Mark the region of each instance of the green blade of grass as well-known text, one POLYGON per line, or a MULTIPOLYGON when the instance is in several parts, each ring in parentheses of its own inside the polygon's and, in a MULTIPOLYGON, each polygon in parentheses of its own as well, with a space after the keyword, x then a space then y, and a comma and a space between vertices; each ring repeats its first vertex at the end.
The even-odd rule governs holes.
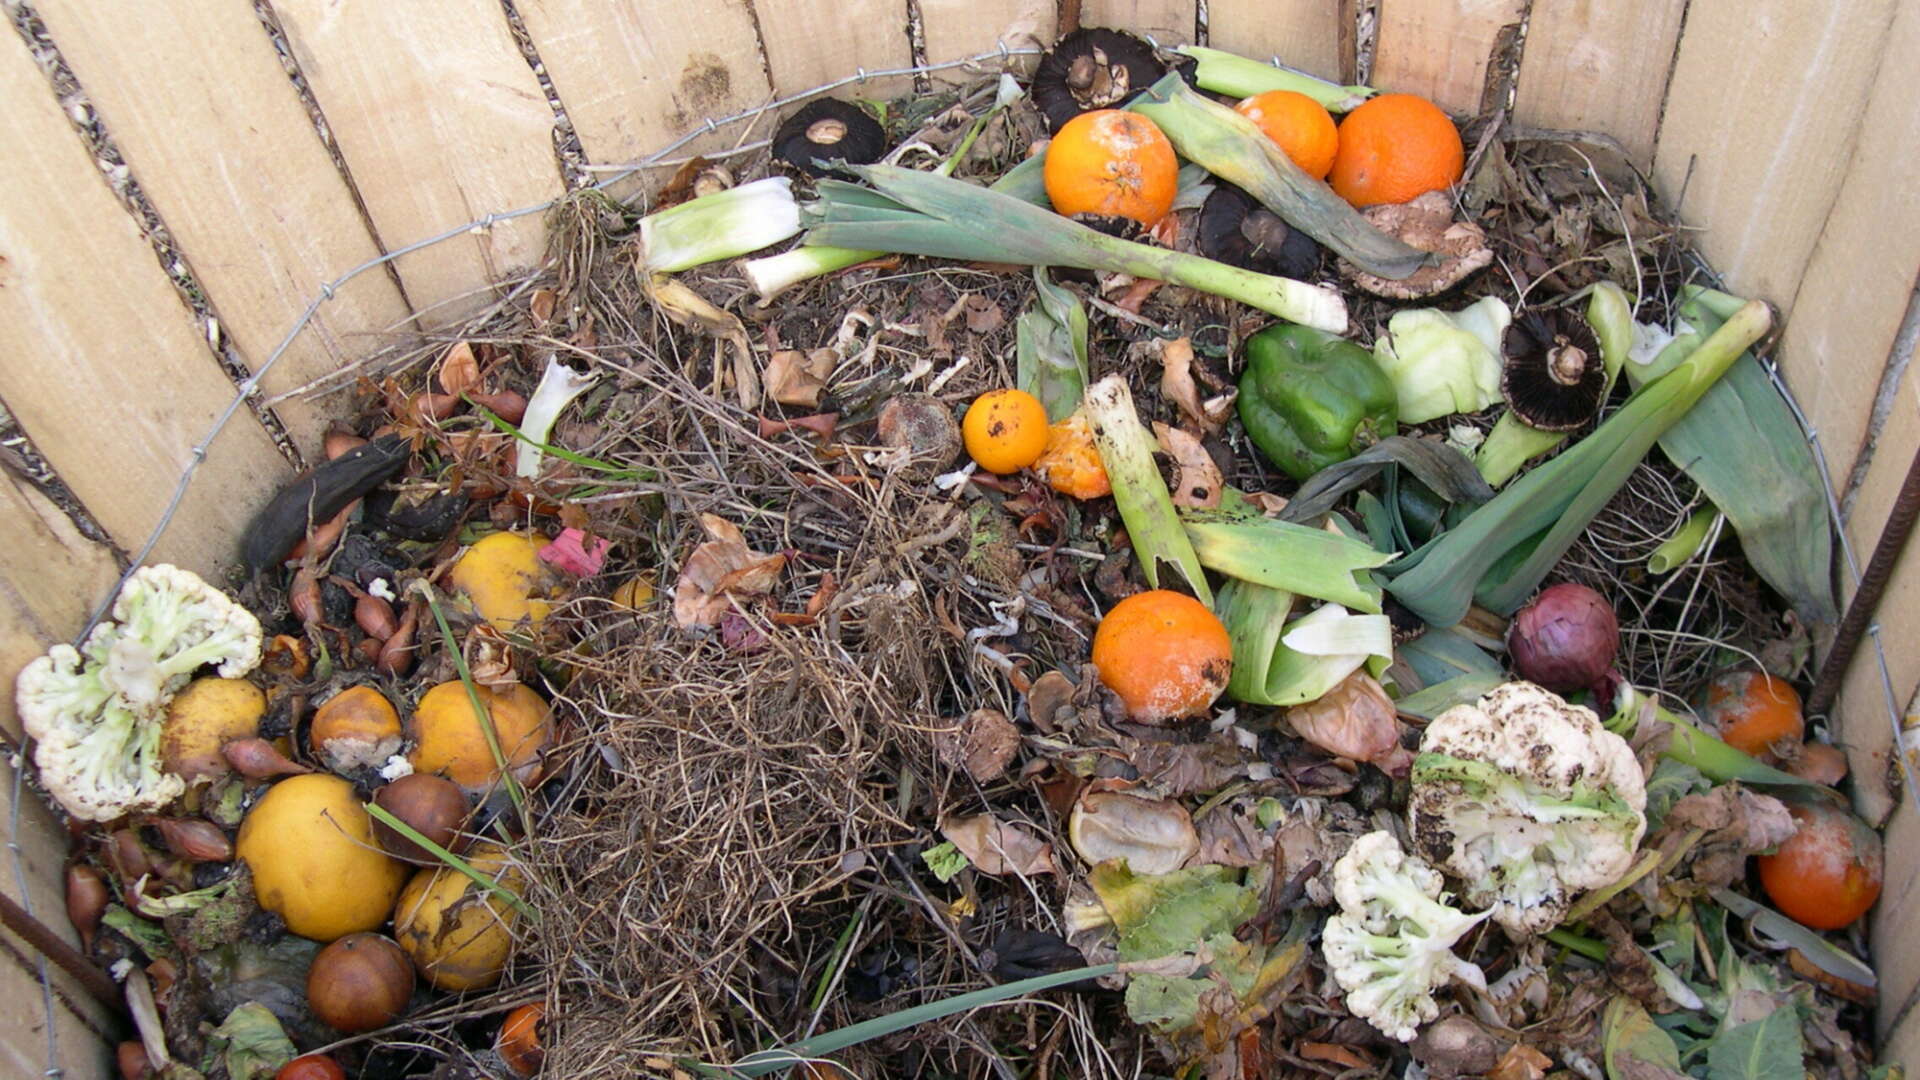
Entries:
POLYGON ((467 876, 485 890, 503 898, 519 912, 535 922, 539 921, 539 913, 516 893, 488 877, 470 864, 417 831, 376 803, 368 802, 364 807, 371 817, 393 829, 406 839, 426 850, 448 867, 467 876))
POLYGON ((463 399, 484 419, 497 429, 562 460, 594 471, 604 473, 612 480, 650 480, 654 478, 653 470, 627 468, 533 439, 513 424, 463 395, 463 399))
POLYGON ((470 669, 440 605, 437 593, 427 581, 416 581, 413 585, 425 599, 442 637, 444 647, 448 650, 496 766, 521 819, 523 835, 533 835, 532 821, 524 789, 513 773, 503 752, 491 712, 480 699, 470 669))

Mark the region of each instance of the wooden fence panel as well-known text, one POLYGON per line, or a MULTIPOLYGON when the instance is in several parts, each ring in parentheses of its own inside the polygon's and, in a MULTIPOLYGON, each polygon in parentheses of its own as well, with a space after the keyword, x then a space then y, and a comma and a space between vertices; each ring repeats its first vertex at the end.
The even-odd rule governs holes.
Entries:
POLYGON ((1340 25, 1344 5, 1334 0, 1214 0, 1209 6, 1209 45, 1263 61, 1277 57, 1281 63, 1336 82, 1341 76, 1340 25))
MULTIPOLYGON (((772 94, 751 12, 743 5, 717 4, 704 9, 698 22, 687 20, 683 12, 644 0, 521 0, 519 11, 589 158, 599 164, 625 164, 652 154, 709 119, 730 115, 766 101, 772 94)), ((732 146, 745 128, 737 125, 697 139, 687 147, 687 153, 710 152, 732 146)))
MULTIPOLYGON (((349 191, 315 132, 257 18, 247 5, 168 0, 139 4, 90 0, 48 0, 35 7, 221 316, 222 325, 251 367, 263 362, 325 282, 379 254, 349 191), (143 32, 125 32, 136 19, 143 32)), ((386 274, 364 274, 341 290, 262 383, 268 395, 305 384, 364 352, 364 343, 331 332, 333 322, 351 332, 390 325, 408 314, 402 297, 386 274)), ((303 450, 315 452, 330 411, 325 403, 290 399, 275 408, 303 450)))
MULTIPOLYGON (((497 0, 453 0, 432 4, 333 3, 328 0, 281 0, 276 6, 289 42, 336 139, 377 230, 391 251, 487 215, 543 202, 561 193, 563 185, 552 146, 553 115, 544 93, 513 40, 497 0)), ((537 265, 545 252, 542 216, 529 215, 398 258, 398 271, 414 305, 427 325, 444 325, 485 304, 488 294, 475 291, 515 268, 537 265)))
POLYGON ((1163 46, 1193 43, 1197 23, 1197 5, 1193 0, 1084 0, 1081 12, 1081 26, 1118 28, 1149 36, 1163 46))
POLYGON ((1622 4, 1573 0, 1533 0, 1516 93, 1515 117, 1521 124, 1603 132, 1617 137, 1641 169, 1650 167, 1670 69, 1686 6, 1680 3, 1622 4))
POLYGON ((1502 27, 1520 21, 1526 0, 1380 0, 1375 55, 1370 84, 1385 90, 1419 94, 1455 114, 1470 114, 1478 110, 1490 52, 1502 27))
MULTIPOLYGON (((907 67, 912 57, 904 0, 753 0, 774 91, 782 98, 865 71, 907 67)), ((870 82, 859 96, 887 96, 912 84, 906 79, 870 82)), ((838 96, 852 96, 856 91, 850 90, 838 96)))
POLYGON ((1685 188, 1681 216, 1696 229, 1701 248, 1737 293, 1768 297, 1787 311, 1840 185, 1859 132, 1859 116, 1889 28, 1894 0, 1868 0, 1846 5, 1806 4, 1790 0, 1693 0, 1677 57, 1655 158, 1655 176, 1671 200, 1685 188))
MULTIPOLYGON (((194 444, 233 397, 234 387, 212 359, 193 321, 131 218, 105 184, 99 170, 71 128, 21 38, 0 32, 0 146, 8 147, 8 163, 0 172, 0 358, 0 400, 104 528, 129 550, 138 546, 161 516, 194 444)), ((244 411, 224 430, 154 557, 206 572, 228 561, 247 518, 286 471, 282 457, 253 417, 244 411)))
POLYGON ((927 62, 940 63, 993 51, 1002 42, 1009 48, 1047 48, 1056 36, 1056 9, 1053 0, 921 0, 920 7, 927 62))

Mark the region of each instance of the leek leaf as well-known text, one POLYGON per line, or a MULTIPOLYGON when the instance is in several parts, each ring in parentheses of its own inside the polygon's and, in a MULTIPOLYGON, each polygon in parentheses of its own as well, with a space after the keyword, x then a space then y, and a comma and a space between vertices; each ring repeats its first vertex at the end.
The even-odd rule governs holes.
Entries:
POLYGON ((1051 422, 1064 420, 1079 408, 1088 380, 1088 319, 1079 298, 1070 290, 1051 281, 1044 267, 1035 267, 1036 303, 1016 320, 1016 386, 1040 399, 1051 422))
POLYGON ((1307 480, 1280 514, 1283 521, 1304 522, 1325 513, 1350 491, 1367 482, 1390 465, 1397 464, 1405 468, 1447 502, 1480 504, 1493 497, 1493 492, 1466 457, 1455 448, 1433 440, 1397 435, 1386 437, 1350 459, 1324 468, 1307 480))
POLYGON ((1087 389, 1083 399, 1096 447, 1112 486, 1114 498, 1133 548, 1147 581, 1157 589, 1175 584, 1164 576, 1168 567, 1180 575, 1199 601, 1212 607, 1215 600, 1200 562, 1153 457, 1159 446, 1140 420, 1124 377, 1113 373, 1087 389))
POLYGON ((1202 565, 1228 576, 1338 604, 1373 615, 1382 612, 1381 589, 1365 571, 1387 564, 1394 556, 1376 551, 1368 544, 1323 530, 1274 519, 1237 519, 1209 511, 1190 511, 1185 514, 1186 532, 1202 565))

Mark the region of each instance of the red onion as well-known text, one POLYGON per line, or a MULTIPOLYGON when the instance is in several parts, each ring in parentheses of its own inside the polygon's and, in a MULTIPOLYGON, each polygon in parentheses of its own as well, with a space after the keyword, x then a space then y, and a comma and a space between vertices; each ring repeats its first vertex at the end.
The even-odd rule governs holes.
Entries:
POLYGON ((1507 640, 1513 668, 1518 675, 1556 693, 1565 694, 1590 688, 1603 681, 1612 668, 1619 649, 1619 627, 1614 611, 1599 593, 1583 585, 1564 583, 1545 589, 1512 619, 1507 640))

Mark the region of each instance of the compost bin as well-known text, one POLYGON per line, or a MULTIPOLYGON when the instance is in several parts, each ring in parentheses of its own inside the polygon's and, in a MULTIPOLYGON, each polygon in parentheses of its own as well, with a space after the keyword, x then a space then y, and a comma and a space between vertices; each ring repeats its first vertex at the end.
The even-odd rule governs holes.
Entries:
MULTIPOLYGON (((692 10, 643 0, 466 0, 425 6, 306 0, 217 5, 171 0, 139 5, 42 0, 7 5, 15 33, 0 33, 0 356, 1 500, 24 535, 0 547, 5 632, 0 681, 89 623, 131 564, 167 562, 230 581, 244 529, 273 493, 319 456, 322 431, 350 408, 357 361, 492 304, 545 251, 545 207, 568 191, 595 184, 636 201, 658 189, 684 158, 761 140, 790 103, 823 88, 870 100, 927 91, 1009 65, 1018 71, 1067 24, 1124 27, 1164 44, 1206 44, 1333 79, 1421 94, 1459 117, 1505 111, 1506 129, 1604 133, 1674 206, 1729 292, 1771 301, 1784 321, 1773 355, 1823 465, 1839 523, 1842 601, 1852 598, 1920 445, 1920 412, 1907 368, 1915 342, 1920 200, 1908 167, 1920 120, 1906 59, 1920 54, 1920 3, 1658 0, 1606 4, 1565 0, 1062 0, 761 0, 692 10)), ((1896 563, 1831 711, 1830 730, 1851 761, 1856 811, 1886 828, 1885 892, 1872 917, 1881 1060, 1911 1062, 1920 1048, 1920 953, 1903 945, 1914 921, 1915 807, 1900 795, 1897 737, 1920 686, 1920 568, 1896 563)), ((91 987, 46 962, 35 924, 73 941, 60 890, 68 833, 12 772, 9 857, 0 888, 13 902, 0 981, 0 1072, 105 1077, 120 1030, 91 987)), ((0 695, 7 739, 21 739, 11 695, 0 695)))

